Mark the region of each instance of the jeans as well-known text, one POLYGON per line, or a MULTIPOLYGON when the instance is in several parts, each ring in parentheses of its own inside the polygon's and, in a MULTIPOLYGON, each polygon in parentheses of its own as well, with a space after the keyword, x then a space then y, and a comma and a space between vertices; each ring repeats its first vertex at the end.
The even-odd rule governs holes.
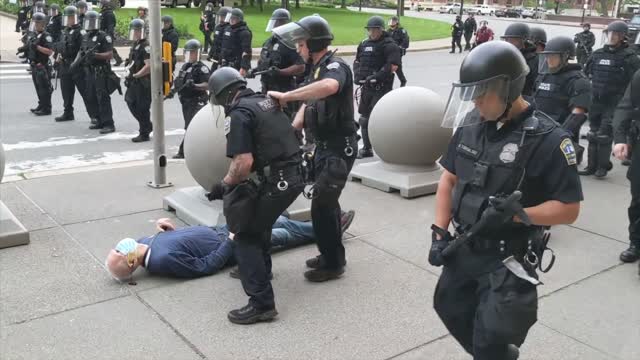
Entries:
POLYGON ((283 216, 280 216, 273 225, 271 236, 271 245, 275 247, 294 247, 313 242, 315 239, 315 234, 313 230, 313 226, 311 222, 302 222, 289 219, 283 216))

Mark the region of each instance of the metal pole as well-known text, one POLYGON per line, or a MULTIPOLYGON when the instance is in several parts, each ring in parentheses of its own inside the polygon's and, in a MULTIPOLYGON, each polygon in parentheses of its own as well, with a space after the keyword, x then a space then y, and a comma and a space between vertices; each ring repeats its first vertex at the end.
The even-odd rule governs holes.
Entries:
POLYGON ((359 10, 361 13, 362 9, 362 0, 360 0, 359 3, 359 10))
POLYGON ((154 180, 148 183, 149 187, 158 188, 173 186, 166 181, 166 170, 167 160, 165 152, 165 136, 163 102, 163 87, 164 83, 163 78, 162 52, 161 33, 162 25, 161 20, 160 1, 154 0, 148 0, 151 56, 150 55, 151 67, 151 94, 152 98, 151 109, 151 116, 153 124, 153 139, 154 149, 153 153, 154 165, 154 180))
POLYGON ((618 16, 619 2, 621 0, 616 0, 615 3, 613 10, 613 15, 611 15, 615 18, 619 17, 618 16))

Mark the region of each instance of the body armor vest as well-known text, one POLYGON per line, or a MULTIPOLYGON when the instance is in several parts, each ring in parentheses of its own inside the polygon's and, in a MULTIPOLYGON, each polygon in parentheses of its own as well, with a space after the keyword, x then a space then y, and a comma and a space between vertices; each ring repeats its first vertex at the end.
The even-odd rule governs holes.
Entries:
MULTIPOLYGON (((354 78, 356 83, 366 79, 367 77, 376 73, 386 64, 387 60, 384 54, 384 48, 389 42, 393 43, 393 40, 388 36, 383 36, 382 38, 376 41, 368 40, 363 41, 360 46, 361 50, 358 63, 354 68, 354 78)), ((389 79, 385 79, 387 82, 389 79)))
MULTIPOLYGON (((81 47, 81 51, 87 52, 92 51, 96 52, 100 52, 102 46, 106 36, 104 32, 97 30, 91 30, 84 34, 82 43, 81 47)), ((85 64, 89 66, 102 66, 109 65, 109 61, 106 60, 94 59, 90 61, 85 61, 85 64)))
POLYGON ((82 39, 81 26, 78 24, 70 28, 66 28, 63 33, 62 42, 63 40, 63 46, 61 55, 66 65, 70 65, 76 57, 81 47, 82 43, 82 39))
POLYGON ((570 107, 570 102, 571 98, 569 92, 573 81, 583 76, 581 70, 571 70, 553 74, 548 74, 540 75, 541 81, 538 82, 535 95, 536 108, 553 118, 556 122, 563 123, 572 110, 570 107))
POLYGON ((231 111, 241 109, 250 113, 255 117, 255 126, 253 130, 253 136, 255 148, 253 171, 258 170, 270 165, 278 161, 285 161, 300 152, 298 141, 290 119, 286 114, 279 110, 279 106, 277 102, 263 94, 256 93, 251 95, 241 97, 237 103, 231 109, 231 111))
POLYGON ((50 40, 52 36, 48 32, 44 31, 44 32, 37 34, 33 40, 33 45, 28 52, 27 56, 30 61, 34 64, 48 65, 49 61, 49 55, 44 54, 39 51, 37 51, 36 46, 41 46, 49 36, 49 42, 53 45, 50 40))
MULTIPOLYGON (((202 74, 202 66, 205 65, 201 62, 197 62, 195 63, 185 63, 180 70, 178 76, 174 80, 174 88, 179 89, 183 86, 186 81, 192 79, 196 85, 202 74)), ((206 101, 207 96, 206 92, 201 91, 191 88, 185 88, 179 91, 179 96, 182 98, 199 98, 203 97, 206 101)))
MULTIPOLYGON (((130 56, 131 67, 130 70, 131 74, 134 74, 140 71, 145 65, 145 56, 146 52, 145 48, 150 46, 147 40, 143 39, 142 41, 139 41, 134 44, 131 49, 130 56)), ((146 77, 150 77, 147 74, 146 77)))
MULTIPOLYGON (((257 67, 258 71, 268 70, 271 67, 276 67, 280 69, 286 68, 294 64, 292 63, 286 63, 283 56, 282 51, 288 49, 285 45, 280 42, 274 35, 265 41, 263 45, 257 67)), ((286 92, 294 89, 295 87, 294 76, 285 76, 262 74, 261 77, 261 82, 263 85, 263 91, 270 91, 270 90, 286 92)))
POLYGON ((228 65, 238 69, 240 68, 240 63, 242 59, 242 53, 243 51, 241 46, 240 35, 241 31, 249 31, 245 23, 241 23, 238 27, 228 26, 225 30, 223 34, 222 43, 222 59, 226 61, 228 65))
POLYGON ((626 79, 625 64, 625 59, 629 54, 625 47, 612 52, 601 49, 595 51, 592 55, 592 87, 594 95, 600 97, 620 96, 625 90, 628 83, 629 79, 626 79))

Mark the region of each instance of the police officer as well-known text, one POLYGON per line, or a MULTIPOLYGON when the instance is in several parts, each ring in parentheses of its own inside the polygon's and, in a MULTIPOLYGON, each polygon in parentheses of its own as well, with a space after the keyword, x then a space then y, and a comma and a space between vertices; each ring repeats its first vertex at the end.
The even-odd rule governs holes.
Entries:
POLYGON ((627 178, 630 182, 631 196, 631 202, 628 208, 630 247, 620 254, 620 260, 627 263, 636 262, 640 257, 640 145, 639 141, 640 131, 640 71, 637 71, 633 76, 622 99, 619 103, 615 113, 613 121, 614 127, 614 140, 615 144, 613 151, 615 157, 621 160, 631 160, 630 166, 627 172, 627 178))
POLYGON ((246 75, 247 71, 251 69, 251 65, 252 47, 251 49, 252 34, 244 20, 244 14, 241 9, 233 8, 226 16, 226 20, 229 24, 229 27, 225 29, 223 35, 221 52, 222 66, 229 66, 234 68, 239 71, 242 76, 246 75))
POLYGON ((502 40, 510 43, 518 48, 524 57, 529 67, 529 73, 528 73, 523 91, 523 95, 532 96, 534 92, 535 82, 537 75, 539 63, 536 50, 536 46, 530 41, 530 29, 528 25, 524 23, 513 23, 507 27, 504 34, 501 38, 502 40))
POLYGON ((369 117, 378 100, 392 89, 394 77, 394 73, 401 62, 401 50, 384 30, 384 19, 379 16, 372 16, 367 23, 368 38, 362 41, 358 47, 353 66, 354 72, 354 83, 362 86, 358 111, 360 115, 359 120, 364 147, 358 152, 358 158, 372 157, 373 153, 368 131, 369 117))
POLYGON ((306 81, 307 85, 286 93, 271 91, 268 95, 279 100, 282 107, 292 101, 304 101, 294 120, 294 127, 300 130, 304 127, 310 128, 316 140, 316 148, 314 156, 314 166, 315 182, 311 207, 313 228, 317 236, 320 256, 307 260, 307 266, 313 269, 303 274, 308 281, 321 282, 338 278, 344 273, 345 260, 345 250, 341 240, 340 209, 339 198, 356 158, 357 148, 357 125, 354 120, 353 97, 353 75, 348 64, 327 50, 333 38, 329 24, 320 16, 312 15, 274 29, 273 33, 281 39, 286 46, 297 49, 303 60, 310 64, 309 75, 306 81))
POLYGON ((57 60, 56 61, 59 65, 59 75, 64 106, 64 110, 63 114, 54 120, 58 122, 74 120, 74 108, 73 106, 76 87, 82 97, 88 113, 91 119, 96 119, 98 116, 96 103, 92 103, 90 98, 87 93, 86 80, 85 75, 83 71, 72 71, 70 67, 73 62, 76 58, 83 42, 83 32, 81 24, 77 22, 78 15, 76 6, 68 6, 64 9, 63 24, 65 27, 57 60))
MULTIPOLYGON (((172 93, 170 95, 171 98, 176 91, 182 106, 182 111, 185 123, 185 130, 187 129, 192 119, 198 112, 203 107, 207 104, 208 100, 207 90, 210 71, 208 67, 200 61, 200 55, 201 45, 198 40, 192 39, 185 44, 184 51, 184 63, 181 68, 178 75, 174 80, 172 93)), ((184 158, 183 140, 180 145, 178 153, 172 158, 180 159, 184 158)))
POLYGON ((629 81, 633 75, 640 67, 640 60, 633 50, 629 48, 625 38, 628 32, 628 25, 622 21, 614 21, 609 24, 604 32, 607 38, 606 43, 602 48, 595 51, 587 61, 584 72, 591 79, 593 96, 589 122, 590 128, 587 137, 589 142, 588 149, 588 166, 579 173, 582 175, 594 175, 599 178, 604 178, 612 167, 610 159, 612 148, 612 118, 614 110, 622 97, 629 81))
POLYGON ((173 19, 170 15, 162 16, 163 27, 162 32, 162 42, 168 42, 171 44, 172 60, 173 69, 174 69, 177 61, 175 53, 178 47, 179 41, 179 35, 177 31, 174 26, 173 19))
POLYGON ((84 21, 85 15, 88 10, 88 7, 86 1, 82 0, 78 1, 77 1, 75 5, 78 11, 78 17, 77 21, 80 26, 82 27, 84 23, 84 21))
POLYGON ((590 29, 591 27, 589 23, 583 23, 583 30, 581 33, 577 33, 574 38, 574 41, 577 45, 577 51, 576 49, 577 57, 577 62, 584 66, 589 56, 591 55, 593 46, 595 45, 595 36, 590 29))
POLYGON ((31 7, 31 0, 20 0, 19 5, 20 3, 20 8, 18 12, 18 15, 15 28, 15 32, 21 32, 25 31, 28 27, 29 19, 30 21, 29 15, 31 7))
POLYGON ((204 52, 207 53, 212 45, 212 40, 211 36, 213 32, 215 25, 216 15, 213 3, 207 3, 204 10, 203 14, 201 16, 201 21, 199 29, 203 33, 204 37, 204 52))
MULTIPOLYGON (((265 94, 269 91, 275 91, 286 92, 292 90, 296 87, 294 76, 301 75, 305 70, 304 62, 300 56, 296 51, 285 46, 277 37, 272 35, 264 43, 261 52, 257 67, 251 70, 247 75, 248 78, 253 78, 255 72, 269 71, 261 75, 262 93, 265 94)), ((267 25, 266 31, 271 32, 273 28, 283 25, 291 21, 291 17, 289 11, 285 9, 275 9, 267 25)))
POLYGON ((217 14, 217 24, 214 29, 214 36, 212 45, 209 52, 207 60, 212 61, 212 70, 215 70, 222 62, 222 50, 223 40, 224 34, 228 32, 230 35, 229 25, 226 20, 227 16, 231 11, 231 7, 221 7, 217 14))
POLYGON ((280 110, 277 101, 246 88, 247 81, 234 68, 226 67, 215 71, 209 80, 210 101, 218 108, 222 106, 227 117, 225 121, 225 131, 227 139, 227 157, 232 158, 228 173, 221 182, 216 184, 208 195, 208 199, 223 199, 225 215, 229 229, 234 234, 235 254, 244 291, 249 297, 248 305, 228 313, 228 320, 238 324, 249 324, 273 319, 277 314, 270 278, 271 274, 270 240, 272 226, 277 218, 300 194, 304 186, 301 170, 301 157, 297 139, 289 117, 280 110), (258 175, 260 186, 248 178, 253 171, 258 175))
POLYGON ((63 27, 62 20, 62 14, 61 9, 59 5, 54 3, 49 8, 49 22, 47 26, 46 31, 52 36, 54 44, 59 42, 61 38, 62 34, 63 27))
POLYGON ((562 125, 572 136, 577 155, 577 164, 581 163, 584 148, 579 143, 580 129, 587 119, 586 115, 591 104, 591 84, 582 71, 582 67, 578 64, 568 62, 575 57, 575 45, 571 38, 564 36, 560 36, 551 39, 546 45, 545 49, 540 54, 540 63, 536 89, 534 96, 537 108, 562 125))
POLYGON ((531 27, 530 30, 530 36, 529 38, 531 42, 535 45, 537 54, 543 51, 544 51, 547 42, 547 38, 546 31, 543 29, 539 27, 531 27))
POLYGON ((144 35, 148 40, 149 34, 149 27, 148 10, 147 8, 143 6, 139 6, 137 10, 138 16, 138 18, 144 21, 144 35))
MULTIPOLYGON (((111 39, 115 39, 115 28, 117 24, 115 13, 113 8, 111 4, 111 0, 100 0, 101 12, 100 30, 106 33, 106 35, 109 35, 111 39)), ((112 46, 113 59, 115 59, 115 66, 120 66, 122 59, 118 53, 116 48, 112 46)))
POLYGON ((452 46, 451 44, 452 49, 449 53, 455 53, 455 47, 457 46, 459 50, 460 54, 462 52, 461 39, 463 35, 464 25, 461 19, 461 15, 457 15, 455 21, 452 26, 452 46))
POLYGON ((91 103, 95 103, 97 111, 96 121, 90 125, 89 129, 99 129, 101 134, 105 134, 115 132, 110 94, 108 87, 108 77, 111 72, 110 61, 113 56, 113 38, 106 33, 100 30, 100 14, 94 11, 88 11, 85 15, 83 28, 84 32, 81 49, 72 66, 72 71, 75 71, 76 64, 82 65, 82 67, 87 84, 87 93, 91 103))
POLYGON ((31 21, 30 29, 34 34, 28 43, 27 57, 30 63, 32 79, 35 87, 38 99, 38 106, 30 111, 39 116, 51 114, 51 94, 53 90, 50 80, 50 73, 49 58, 53 53, 53 38, 45 29, 47 21, 47 17, 42 13, 38 12, 33 14, 31 21))
POLYGON ((469 14, 463 25, 465 42, 465 51, 470 51, 471 49, 471 40, 472 36, 476 33, 477 27, 477 23, 474 17, 474 14, 469 14))
POLYGON ((131 64, 129 68, 129 73, 125 80, 125 84, 127 88, 125 95, 125 100, 131 113, 135 117, 139 124, 139 135, 131 139, 133 143, 148 141, 150 140, 149 134, 152 132, 152 124, 150 118, 151 95, 150 72, 150 56, 151 48, 149 42, 144 36, 144 21, 140 19, 133 19, 130 23, 129 30, 130 28, 129 40, 133 41, 130 51, 129 57, 127 62, 131 64))
POLYGON ((578 215, 582 193, 576 166, 575 152, 569 135, 550 118, 525 101, 521 95, 528 69, 525 59, 517 49, 504 42, 489 42, 476 47, 463 61, 460 70, 460 83, 454 84, 442 125, 457 128, 446 153, 440 162, 444 170, 439 182, 436 197, 436 210, 429 261, 434 266, 444 266, 435 291, 433 307, 451 334, 475 360, 512 360, 518 358, 520 346, 537 318, 536 268, 546 246, 545 226, 573 223, 578 215), (472 230, 474 235, 466 242, 451 242, 454 238, 447 230, 452 220, 457 235, 472 230))
MULTIPOLYGON (((402 56, 406 55, 406 51, 409 46, 410 42, 410 37, 406 30, 400 25, 399 19, 397 16, 393 16, 388 22, 389 28, 387 31, 395 42, 400 47, 402 56)), ((402 70, 402 64, 399 64, 397 68, 396 73, 400 82, 400 86, 402 87, 406 86, 407 80, 402 70)))

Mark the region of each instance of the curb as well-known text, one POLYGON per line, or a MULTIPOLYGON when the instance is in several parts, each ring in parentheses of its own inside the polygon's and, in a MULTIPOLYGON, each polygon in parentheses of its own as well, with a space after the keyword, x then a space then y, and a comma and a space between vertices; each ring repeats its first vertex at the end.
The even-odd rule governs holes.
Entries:
POLYGON ((17 20, 18 18, 18 16, 13 14, 2 11, 0 11, 0 15, 1 15, 12 18, 12 19, 17 20))

